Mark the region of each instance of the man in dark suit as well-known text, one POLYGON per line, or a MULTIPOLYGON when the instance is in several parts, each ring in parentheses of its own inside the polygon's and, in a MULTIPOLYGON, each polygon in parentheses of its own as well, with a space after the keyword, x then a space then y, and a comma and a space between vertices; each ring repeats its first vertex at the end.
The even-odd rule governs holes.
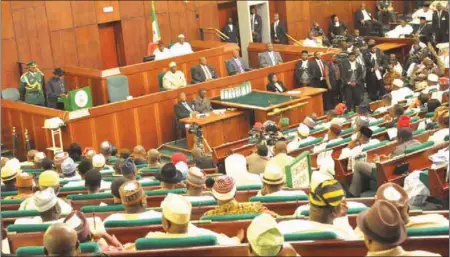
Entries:
POLYGON ((174 106, 174 110, 176 118, 177 136, 178 139, 182 135, 185 130, 184 128, 184 124, 179 122, 180 119, 186 118, 192 116, 196 114, 195 109, 193 103, 187 102, 186 98, 186 94, 182 91, 179 95, 179 99, 178 103, 174 106))
POLYGON ((382 24, 372 17, 371 13, 366 9, 366 4, 362 3, 360 9, 356 11, 355 16, 355 28, 358 28, 363 36, 369 35, 368 34, 372 31, 376 31, 379 36, 383 36, 382 31, 382 24))
POLYGON ((223 42, 228 42, 235 43, 239 44, 239 28, 233 23, 233 19, 231 17, 228 19, 228 23, 223 27, 221 31, 230 38, 228 39, 222 39, 223 42))
POLYGON ((422 42, 426 44, 431 40, 432 32, 433 34, 433 29, 431 25, 427 24, 426 18, 424 17, 420 17, 420 22, 419 26, 416 27, 413 32, 413 35, 417 36, 420 40, 422 42))
POLYGON ((226 63, 226 64, 228 75, 233 75, 243 73, 250 70, 248 63, 244 59, 239 56, 239 51, 237 50, 233 50, 233 55, 232 59, 228 60, 226 63))
POLYGON ((279 15, 280 14, 276 13, 274 15, 274 23, 271 24, 271 34, 272 42, 278 44, 288 44, 288 39, 286 33, 287 33, 287 29, 285 23, 281 22, 279 19, 279 15))
POLYGON ((382 53, 380 49, 376 47, 374 42, 367 47, 369 51, 364 54, 364 61, 366 65, 366 80, 367 90, 369 97, 372 101, 378 100, 384 94, 384 90, 383 75, 387 68, 387 60, 386 56, 382 53))
POLYGON ((253 37, 253 42, 262 42, 262 18, 257 13, 256 7, 252 5, 251 9, 251 13, 250 18, 252 35, 253 37))
MULTIPOLYGON (((309 70, 310 77, 310 81, 309 85, 316 88, 323 88, 328 89, 325 78, 326 76, 325 63, 321 58, 321 53, 319 52, 314 52, 314 59, 313 59, 308 63, 310 64, 308 68, 309 70)), ((327 91, 322 94, 323 100, 323 102, 325 110, 329 110, 333 108, 335 106, 331 105, 330 95, 331 94, 327 91)))
POLYGON ((205 156, 205 155, 202 149, 198 147, 194 147, 191 152, 193 158, 193 162, 194 162, 196 167, 200 169, 208 169, 215 168, 217 167, 215 162, 212 158, 205 156))
POLYGON ((362 72, 362 68, 360 64, 356 62, 356 54, 353 52, 351 52, 348 59, 342 62, 342 83, 344 94, 344 100, 349 110, 360 104, 362 100, 362 95, 363 91, 362 89, 363 85, 362 72))
POLYGON ((199 62, 201 63, 200 64, 191 68, 192 84, 194 84, 218 78, 214 68, 211 66, 207 64, 207 59, 204 57, 200 57, 199 62))
POLYGON ((61 96, 65 94, 67 94, 67 88, 65 84, 64 75, 64 71, 60 68, 56 68, 53 72, 54 76, 46 83, 47 105, 47 106, 51 108, 55 108, 63 110, 65 106, 61 103, 57 103, 57 99, 61 96))
POLYGON ((308 59, 308 51, 304 50, 303 49, 301 56, 301 60, 296 63, 295 67, 295 71, 294 76, 295 74, 296 81, 300 88, 301 87, 306 86, 308 85, 310 81, 309 66, 310 65, 308 59))
POLYGON ((329 73, 326 76, 326 83, 331 95, 330 99, 332 107, 333 105, 334 107, 337 103, 342 102, 341 89, 342 84, 341 75, 341 69, 340 65, 337 61, 337 55, 333 53, 331 61, 327 63, 329 73))
POLYGON ((443 9, 441 3, 437 3, 436 7, 436 11, 433 13, 432 24, 433 29, 435 34, 436 43, 448 42, 449 38, 449 15, 448 11, 444 10, 443 9))

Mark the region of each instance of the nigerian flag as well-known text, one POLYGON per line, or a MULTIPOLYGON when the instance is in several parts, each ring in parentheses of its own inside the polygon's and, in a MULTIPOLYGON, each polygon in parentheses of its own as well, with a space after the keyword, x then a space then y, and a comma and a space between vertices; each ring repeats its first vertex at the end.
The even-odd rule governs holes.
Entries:
POLYGON ((152 1, 152 23, 153 41, 155 43, 157 43, 161 38, 160 30, 158 20, 157 22, 157 17, 155 8, 154 1, 152 1))

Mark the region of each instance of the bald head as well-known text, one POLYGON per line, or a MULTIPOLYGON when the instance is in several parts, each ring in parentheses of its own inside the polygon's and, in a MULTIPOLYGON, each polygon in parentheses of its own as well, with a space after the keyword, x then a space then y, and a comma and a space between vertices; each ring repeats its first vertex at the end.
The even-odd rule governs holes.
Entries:
POLYGON ((79 243, 76 231, 64 223, 55 223, 49 227, 45 233, 43 242, 44 246, 44 251, 47 256, 77 256, 79 252, 79 243))
POLYGON ((286 142, 282 141, 278 141, 275 145, 274 150, 275 155, 276 155, 280 153, 287 153, 287 146, 286 142))

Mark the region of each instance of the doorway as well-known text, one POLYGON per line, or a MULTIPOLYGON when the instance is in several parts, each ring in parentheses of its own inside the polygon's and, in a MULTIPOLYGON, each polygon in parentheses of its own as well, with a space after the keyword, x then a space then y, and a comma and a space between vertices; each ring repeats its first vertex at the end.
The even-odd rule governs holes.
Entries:
POLYGON ((102 65, 102 69, 109 69, 119 67, 125 65, 125 61, 123 47, 123 40, 120 21, 116 22, 101 24, 99 24, 99 36, 101 52, 102 65))

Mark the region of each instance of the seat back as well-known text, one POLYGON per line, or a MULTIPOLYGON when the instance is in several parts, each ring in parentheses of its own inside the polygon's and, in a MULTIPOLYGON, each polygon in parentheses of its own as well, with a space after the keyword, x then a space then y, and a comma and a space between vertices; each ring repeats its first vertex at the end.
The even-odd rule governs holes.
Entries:
MULTIPOLYGON (((32 256, 44 256, 44 247, 42 246, 25 246, 27 247, 22 247, 18 248, 16 252, 17 256, 21 257, 32 256)), ((80 243, 80 247, 81 253, 99 253, 100 249, 99 245, 95 242, 87 242, 83 243, 80 243)))
POLYGON ((164 72, 160 72, 158 75, 158 80, 160 91, 166 91, 167 89, 163 87, 163 78, 166 73, 166 71, 162 71, 164 72))
POLYGON ((336 233, 329 231, 316 231, 318 232, 302 233, 296 233, 284 234, 284 237, 285 241, 295 241, 324 240, 329 240, 336 239, 338 238, 336 234, 336 233))
POLYGON ((284 202, 291 201, 308 200, 308 196, 305 194, 298 194, 300 195, 282 196, 255 196, 250 198, 249 201, 252 202, 284 202))
POLYGON ((16 88, 7 88, 3 90, 2 91, 2 98, 7 100, 14 101, 18 101, 20 98, 20 94, 18 89, 16 88))
POLYGON ((250 220, 261 214, 259 213, 249 213, 247 214, 243 214, 225 215, 220 215, 204 216, 199 219, 201 220, 220 221, 226 221, 245 220, 250 220))
POLYGON ((135 241, 136 250, 144 250, 159 249, 174 248, 191 247, 206 246, 210 246, 217 245, 217 240, 216 236, 212 235, 207 235, 203 236, 190 237, 174 238, 140 238, 135 241))
POLYGON ((136 227, 153 225, 162 223, 162 218, 153 218, 151 219, 147 219, 127 220, 116 220, 106 221, 104 225, 106 227, 104 228, 121 227, 136 227))
POLYGON ((117 76, 112 76, 107 78, 107 88, 108 92, 109 100, 111 103, 124 100, 129 96, 129 92, 128 77, 124 75, 115 75, 117 76))

